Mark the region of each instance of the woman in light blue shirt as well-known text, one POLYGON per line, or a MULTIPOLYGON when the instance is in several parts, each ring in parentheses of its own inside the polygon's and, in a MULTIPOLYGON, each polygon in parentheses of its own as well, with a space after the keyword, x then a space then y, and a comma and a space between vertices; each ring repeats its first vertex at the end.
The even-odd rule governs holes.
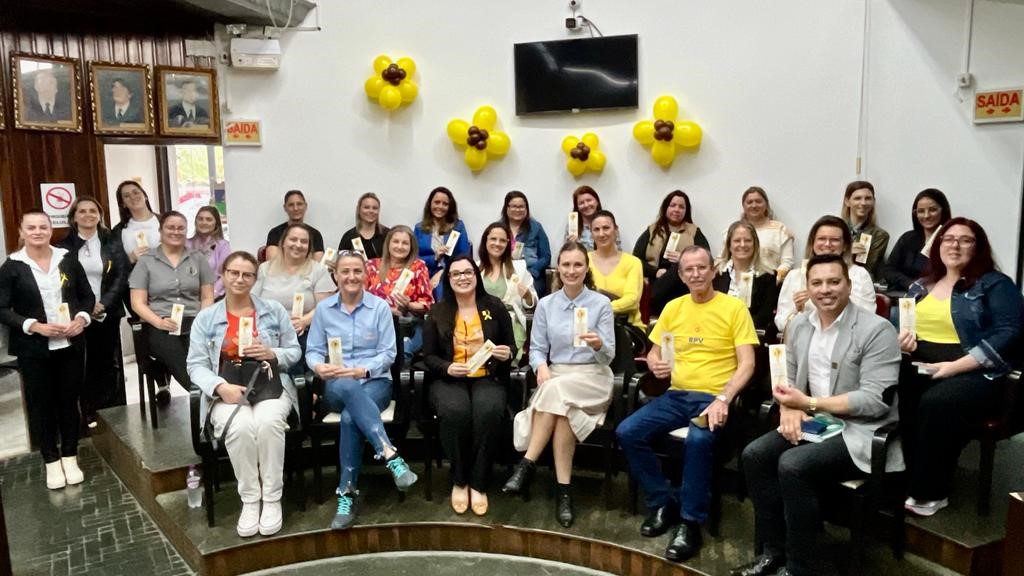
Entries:
POLYGON ((575 241, 567 241, 558 253, 557 268, 563 288, 540 300, 534 316, 529 351, 530 365, 537 377, 538 386, 527 407, 514 418, 514 441, 516 449, 526 452, 502 490, 508 493, 524 492, 532 477, 536 460, 548 443, 552 442, 558 490, 556 501, 556 518, 565 528, 572 525, 574 514, 569 489, 576 443, 585 439, 603 421, 612 396, 613 375, 609 366, 615 354, 614 319, 609 299, 594 290, 586 247, 575 241))

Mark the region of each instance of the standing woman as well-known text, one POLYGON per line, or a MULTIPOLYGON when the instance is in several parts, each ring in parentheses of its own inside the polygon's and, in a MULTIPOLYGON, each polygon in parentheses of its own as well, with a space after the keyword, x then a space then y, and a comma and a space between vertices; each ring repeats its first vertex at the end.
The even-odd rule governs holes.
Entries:
POLYGON ((158 217, 152 210, 147 194, 138 183, 132 180, 122 181, 118 186, 116 193, 120 222, 114 227, 113 231, 119 238, 131 265, 134 266, 142 255, 156 247, 160 241, 160 223, 158 217), (145 246, 139 243, 139 238, 144 238, 145 246))
POLYGON ((219 299, 224 296, 225 290, 221 275, 223 263, 231 251, 228 241, 224 238, 221 217, 218 209, 213 206, 201 206, 197 212, 195 219, 195 233, 187 242, 187 248, 200 253, 207 258, 208 263, 216 278, 214 285, 214 298, 219 299))
POLYGON ((535 462, 547 444, 552 443, 557 482, 556 519, 567 528, 575 521, 570 489, 573 458, 577 442, 585 440, 596 427, 603 423, 613 390, 613 374, 609 366, 615 355, 614 321, 611 306, 607 298, 593 290, 586 247, 575 241, 565 243, 558 253, 557 264, 562 288, 541 300, 534 317, 529 354, 531 368, 536 375, 537 387, 526 408, 516 415, 514 423, 514 443, 516 450, 527 451, 502 489, 507 493, 518 493, 526 489, 535 471, 535 462), (579 334, 574 331, 580 309, 586 309, 587 331, 579 334))
POLYGON ((533 277, 529 274, 516 274, 511 256, 510 232, 501 222, 491 223, 486 229, 482 237, 478 254, 482 279, 481 287, 489 294, 497 298, 503 302, 511 318, 514 335, 515 349, 521 352, 526 338, 527 328, 526 310, 532 310, 536 305, 538 297, 533 285, 533 277))
POLYGON ((884 267, 884 275, 888 290, 904 292, 923 274, 929 261, 928 257, 932 242, 939 228, 951 219, 951 210, 949 202, 944 193, 937 189, 930 188, 922 191, 916 196, 912 206, 912 229, 900 236, 884 267))
POLYGON ((424 328, 424 349, 425 361, 433 376, 429 390, 430 400, 439 418, 441 442, 451 463, 453 485, 450 505, 456 513, 462 514, 471 506, 475 515, 482 516, 488 511, 487 491, 491 480, 493 458, 498 453, 511 361, 516 352, 512 324, 502 302, 484 291, 480 271, 468 255, 453 258, 445 271, 443 281, 444 298, 434 306, 424 328), (491 357, 482 367, 470 372, 469 361, 488 340, 495 345, 491 357))
POLYGON ((637 240, 632 254, 643 262, 643 278, 652 281, 664 274, 671 265, 678 262, 680 254, 684 248, 695 244, 710 250, 708 241, 698 226, 693 223, 691 203, 687 194, 680 190, 675 190, 665 197, 660 206, 657 220, 646 229, 637 240), (680 238, 675 250, 666 250, 668 241, 672 232, 680 233, 680 238))
POLYGON ((760 248, 758 235, 752 223, 744 221, 737 221, 730 226, 727 232, 723 251, 716 265, 717 271, 712 283, 715 290, 746 301, 747 293, 742 281, 744 273, 749 273, 752 277, 750 285, 748 310, 751 315, 755 329, 765 331, 767 340, 773 340, 775 331, 774 316, 777 300, 777 287, 774 270, 766 266, 763 259, 759 257, 760 248))
POLYGON ((524 261, 526 269, 533 278, 533 284, 538 294, 546 294, 545 270, 550 264, 550 247, 547 235, 540 222, 532 218, 528 200, 522 192, 512 191, 506 194, 500 221, 508 227, 512 235, 512 253, 514 261, 524 261))
MULTIPOLYGON (((591 186, 583 185, 573 190, 573 209, 578 215, 578 221, 576 230, 569 230, 567 225, 564 236, 565 241, 571 240, 580 242, 589 250, 594 250, 594 244, 591 232, 591 222, 597 212, 603 209, 600 198, 595 190, 591 186)), ((621 240, 617 238, 615 244, 621 248, 621 240)))
MULTIPOLYGON (((151 354, 166 366, 169 372, 182 387, 189 391, 191 385, 186 366, 191 325, 199 311, 213 304, 214 276, 205 257, 186 248, 187 219, 178 211, 166 211, 160 217, 160 244, 140 257, 129 278, 132 308, 143 322, 143 337, 147 338, 151 354), (175 304, 184 306, 183 318, 180 325, 170 318, 175 304)), ((163 386, 158 390, 156 399, 159 404, 166 405, 171 400, 168 386, 163 386)))
POLYGON ((643 289, 643 264, 640 259, 619 249, 615 242, 619 232, 614 215, 610 212, 602 210, 596 213, 591 224, 595 248, 590 254, 590 272, 596 290, 611 299, 611 309, 615 315, 621 315, 631 324, 643 330, 647 329, 640 316, 640 301, 643 289))
POLYGON ((419 250, 419 258, 426 264, 431 280, 432 286, 438 286, 440 279, 439 273, 449 259, 462 254, 470 254, 471 249, 466 228, 459 216, 456 202, 451 191, 444 187, 437 187, 431 191, 424 206, 421 222, 415 225, 415 234, 419 250), (454 230, 460 234, 453 250, 449 253, 446 243, 454 230))
POLYGON ((744 192, 741 199, 742 213, 740 220, 750 223, 756 230, 760 251, 760 261, 762 266, 775 271, 776 281, 780 285, 794 265, 794 235, 782 222, 775 220, 766 192, 762 187, 752 186, 744 192))
POLYGON ((386 234, 389 229, 381 224, 379 219, 380 213, 380 201, 376 194, 369 192, 362 194, 357 202, 356 225, 344 233, 339 244, 338 250, 354 250, 353 239, 357 238, 361 240, 365 258, 369 260, 382 257, 386 234))
POLYGON ((411 326, 411 332, 407 342, 403 342, 403 352, 406 360, 422 348, 422 319, 434 302, 429 274, 423 261, 415 256, 418 252, 417 240, 411 229, 403 224, 390 229, 386 236, 382 258, 371 259, 366 265, 366 290, 387 302, 394 316, 406 319, 411 326), (394 291, 395 286, 406 268, 413 274, 403 291, 394 291))
POLYGON ((22 213, 18 231, 24 247, 13 253, 0 267, 0 320, 10 329, 9 353, 17 357, 24 385, 32 435, 38 439, 46 471, 46 486, 50 489, 61 489, 67 484, 79 484, 85 479, 76 461, 80 420, 78 400, 83 370, 85 343, 81 334, 90 322, 90 315, 94 307, 94 297, 85 272, 73 253, 58 247, 51 247, 52 227, 49 216, 37 209, 22 213), (66 304, 67 319, 61 317, 66 304))
POLYGON ((875 202, 875 193, 873 185, 866 181, 853 181, 846 188, 841 216, 850 228, 853 242, 852 249, 853 261, 863 266, 869 273, 873 280, 881 280, 884 261, 890 234, 876 225, 875 202), (861 234, 871 235, 870 246, 866 251, 861 234), (866 261, 862 261, 866 254, 866 261))
POLYGON ((85 331, 87 354, 85 368, 85 379, 80 402, 88 427, 95 427, 97 409, 125 403, 124 390, 115 368, 120 365, 117 357, 121 352, 116 346, 119 336, 120 319, 124 316, 123 302, 128 291, 128 261, 118 237, 103 225, 102 210, 97 200, 91 196, 83 195, 76 198, 69 210, 69 232, 59 246, 76 255, 86 275, 95 303, 90 313, 92 321, 85 331))
POLYGON ((1020 292, 1011 279, 996 269, 987 235, 980 224, 958 216, 943 225, 931 247, 928 267, 924 276, 910 287, 907 296, 916 299, 916 333, 902 330, 899 336, 900 347, 905 354, 898 388, 900 423, 903 430, 903 447, 908 469, 908 497, 905 509, 922 516, 929 516, 946 506, 960 453, 984 418, 996 412, 1003 397, 1004 379, 1018 350, 1024 313, 1020 292))

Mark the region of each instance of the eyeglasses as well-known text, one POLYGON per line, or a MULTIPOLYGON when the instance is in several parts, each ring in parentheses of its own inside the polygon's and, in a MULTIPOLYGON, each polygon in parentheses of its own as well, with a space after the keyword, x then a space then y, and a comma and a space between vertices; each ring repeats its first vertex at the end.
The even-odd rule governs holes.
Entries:
POLYGON ((475 272, 471 269, 459 271, 449 271, 449 277, 456 280, 463 278, 470 278, 475 276, 475 272))
POLYGON ((346 249, 338 252, 337 255, 337 259, 344 257, 357 257, 365 262, 365 257, 362 252, 355 250, 346 249))
POLYGON ((256 276, 256 273, 237 270, 232 269, 228 269, 224 271, 224 276, 232 280, 238 279, 240 277, 247 281, 255 280, 256 276))
POLYGON ((951 246, 954 245, 966 247, 973 247, 977 242, 976 238, 967 236, 956 237, 954 236, 944 236, 940 238, 943 245, 951 246))

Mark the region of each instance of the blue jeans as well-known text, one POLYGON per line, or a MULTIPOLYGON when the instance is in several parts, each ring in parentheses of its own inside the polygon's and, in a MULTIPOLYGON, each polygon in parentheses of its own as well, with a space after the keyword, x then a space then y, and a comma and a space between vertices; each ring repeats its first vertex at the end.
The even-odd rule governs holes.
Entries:
POLYGON ((380 416, 381 411, 388 406, 392 396, 392 381, 387 378, 373 378, 362 382, 352 379, 336 379, 327 381, 324 400, 328 409, 340 413, 339 461, 340 465, 339 495, 347 491, 355 492, 362 460, 364 438, 373 446, 377 459, 383 456, 385 446, 392 446, 380 416))
POLYGON ((700 414, 715 398, 705 393, 670 390, 654 399, 621 422, 615 432, 627 458, 631 474, 643 489, 647 506, 651 510, 677 502, 681 503, 681 515, 684 520, 704 524, 708 515, 711 496, 712 456, 713 442, 718 433, 690 425, 690 419, 700 414), (663 437, 671 431, 686 426, 690 426, 684 449, 682 484, 677 497, 673 497, 671 484, 661 471, 657 457, 651 446, 652 441, 663 437))

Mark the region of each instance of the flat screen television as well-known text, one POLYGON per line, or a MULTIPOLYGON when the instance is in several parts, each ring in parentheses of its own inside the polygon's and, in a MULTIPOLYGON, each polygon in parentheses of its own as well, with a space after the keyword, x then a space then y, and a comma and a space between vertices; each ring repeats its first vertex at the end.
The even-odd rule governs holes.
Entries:
POLYGON ((627 35, 514 44, 516 115, 550 112, 638 107, 638 35, 627 35))

